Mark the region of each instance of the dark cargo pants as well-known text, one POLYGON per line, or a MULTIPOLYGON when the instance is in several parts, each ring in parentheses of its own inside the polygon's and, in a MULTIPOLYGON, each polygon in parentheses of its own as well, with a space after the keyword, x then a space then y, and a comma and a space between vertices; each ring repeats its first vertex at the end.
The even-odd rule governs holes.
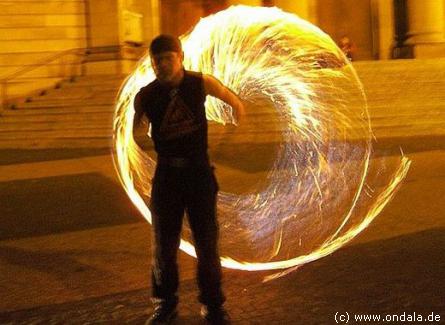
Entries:
POLYGON ((216 218, 216 202, 218 185, 211 166, 207 164, 189 167, 173 167, 166 165, 158 164, 153 180, 151 199, 152 222, 154 233, 154 242, 152 274, 152 290, 153 300, 159 303, 175 306, 178 302, 177 292, 178 286, 178 275, 177 254, 180 242, 180 234, 184 212, 187 212, 189 224, 192 232, 198 260, 197 271, 198 284, 200 291, 199 302, 209 306, 221 306, 225 299, 221 289, 221 268, 218 250, 218 226, 216 218))

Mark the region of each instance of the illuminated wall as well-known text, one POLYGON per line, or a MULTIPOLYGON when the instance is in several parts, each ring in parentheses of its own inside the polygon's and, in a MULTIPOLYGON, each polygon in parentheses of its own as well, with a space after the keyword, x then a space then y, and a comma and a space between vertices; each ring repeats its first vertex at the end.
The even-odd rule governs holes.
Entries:
POLYGON ((119 45, 119 35, 117 27, 118 26, 118 4, 116 1, 104 0, 94 0, 86 2, 88 9, 87 17, 88 23, 88 47, 106 46, 119 45))
POLYGON ((288 12, 296 13, 297 15, 306 20, 307 20, 316 25, 318 25, 317 9, 318 3, 316 0, 294 1, 284 0, 274 0, 272 5, 276 6, 288 12))
POLYGON ((354 59, 361 60, 370 60, 376 57, 373 46, 372 19, 371 0, 324 0, 318 2, 317 11, 317 16, 318 26, 327 33, 338 43, 343 36, 347 36, 355 46, 354 55, 354 59))
POLYGON ((88 73, 127 73, 143 52, 135 50, 136 46, 145 45, 160 31, 160 11, 159 0, 44 0, 40 1, 0 0, 0 79, 4 79, 27 66, 44 65, 8 81, 8 96, 15 97, 39 89, 48 88, 73 71, 80 72, 80 57, 68 56, 48 62, 48 58, 59 54, 65 50, 80 48, 95 48, 84 62, 84 70, 88 73), (97 47, 115 51, 112 55, 98 55, 97 47), (109 61, 100 61, 104 58, 109 61))
POLYGON ((201 17, 205 16, 205 13, 202 1, 190 0, 184 0, 180 1, 174 0, 164 0, 160 1, 161 15, 161 28, 162 32, 172 34, 178 36, 185 33, 198 22, 201 17))
MULTIPOLYGON (((161 31, 178 35, 185 33, 202 17, 235 4, 277 6, 287 11, 295 13, 319 26, 337 40, 346 34, 356 46, 354 57, 358 60, 379 59, 390 59, 395 37, 394 0, 217 0, 53 0, 31 1, 22 1, 0 0, 0 71, 0 78, 28 64, 35 62, 49 54, 72 48, 148 44, 152 38, 161 31)), ((411 55, 417 57, 445 57, 445 24, 445 0, 404 0, 409 10, 406 15, 411 27, 408 32, 406 46, 412 48, 411 55)), ((35 71, 30 75, 34 77, 50 77, 58 75, 57 68, 50 66, 35 71)))
MULTIPOLYGON (((86 47, 85 13, 84 1, 54 1, 48 0, 27 2, 19 1, 0 1, 0 78, 11 73, 24 66, 60 51, 75 48, 86 47)), ((57 68, 49 66, 28 74, 27 78, 52 77, 56 76, 60 73, 57 68)))
POLYGON ((88 8, 87 16, 88 26, 87 28, 88 46, 92 48, 91 54, 87 58, 86 70, 88 74, 96 74, 127 73, 132 70, 133 66, 144 52, 141 46, 146 46, 153 37, 159 33, 160 27, 159 3, 158 0, 90 0, 86 1, 88 8))
POLYGON ((329 34, 337 41, 343 36, 348 36, 355 46, 354 59, 359 60, 382 59, 389 59, 394 41, 394 18, 392 0, 297 0, 223 0, 162 0, 161 5, 161 28, 163 32, 179 35, 184 33, 195 25, 199 18, 216 11, 238 4, 256 6, 264 5, 269 6, 276 6, 286 11, 294 13, 320 27, 329 34))
POLYGON ((28 94, 35 91, 51 87, 60 80, 63 76, 80 71, 79 65, 75 64, 77 57, 72 55, 60 57, 58 53, 71 49, 82 48, 86 47, 86 20, 84 0, 60 1, 49 0, 35 1, 12 1, 0 0, 0 80, 2 84, 1 102, 28 94))

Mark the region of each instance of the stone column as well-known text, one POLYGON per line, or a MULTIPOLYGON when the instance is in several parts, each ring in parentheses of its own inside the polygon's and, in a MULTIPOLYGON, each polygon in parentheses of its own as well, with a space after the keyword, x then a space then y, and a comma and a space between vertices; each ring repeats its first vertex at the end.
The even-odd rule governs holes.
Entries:
POLYGON ((160 15, 159 0, 118 0, 119 16, 119 38, 121 62, 121 72, 128 73, 132 71, 135 65, 146 52, 147 46, 153 38, 159 34, 160 26, 160 15))
POLYGON ((202 1, 190 0, 176 0, 164 1, 160 0, 161 18, 161 31, 164 33, 180 36, 187 32, 199 22, 200 18, 204 16, 204 9, 202 1))
POLYGON ((274 5, 288 12, 297 14, 300 17, 314 24, 317 24, 317 0, 305 0, 297 1, 279 0, 275 0, 274 5))
POLYGON ((160 12, 159 11, 159 0, 87 0, 87 16, 89 31, 88 39, 91 53, 88 57, 87 69, 87 73, 92 74, 127 73, 131 72, 140 57, 144 54, 146 47, 153 37, 159 33, 160 12))
POLYGON ((87 16, 89 32, 89 38, 88 42, 90 47, 106 47, 117 46, 119 45, 118 16, 118 5, 117 1, 103 0, 89 0, 86 2, 87 10, 87 16))
POLYGON ((119 32, 120 44, 147 45, 153 38, 159 34, 160 30, 160 7, 159 0, 119 0, 119 32))
POLYGON ((378 22, 377 26, 378 28, 378 41, 379 43, 378 47, 379 53, 378 57, 382 60, 391 59, 391 51, 394 44, 395 24, 393 13, 395 8, 392 1, 384 0, 377 0, 378 22))
POLYGON ((160 15, 160 0, 149 0, 149 6, 147 7, 148 11, 144 13, 144 17, 148 17, 144 21, 145 28, 149 31, 145 34, 145 40, 148 45, 149 41, 160 33, 161 18, 160 15))
POLYGON ((424 58, 445 57, 445 40, 444 9, 444 0, 425 0, 421 1, 415 0, 408 0, 407 4, 408 8, 408 20, 409 30, 407 35, 408 37, 406 44, 412 48, 412 53, 415 58, 424 58))
POLYGON ((227 0, 226 2, 228 6, 237 5, 241 5, 258 6, 262 6, 262 0, 227 0))
POLYGON ((87 37, 89 50, 86 58, 84 67, 86 73, 94 75, 99 74, 105 74, 120 73, 121 69, 119 59, 119 32, 118 5, 117 0, 86 0, 86 17, 88 29, 87 37))

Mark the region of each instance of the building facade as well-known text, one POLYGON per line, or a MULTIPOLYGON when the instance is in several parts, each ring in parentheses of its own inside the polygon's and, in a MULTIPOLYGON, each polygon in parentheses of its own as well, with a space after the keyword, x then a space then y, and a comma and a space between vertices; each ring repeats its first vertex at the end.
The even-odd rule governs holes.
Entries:
POLYGON ((0 0, 0 80, 3 92, 20 94, 28 89, 25 85, 37 84, 41 87, 65 76, 67 72, 82 66, 89 73, 125 73, 131 70, 152 38, 161 32, 179 35, 186 33, 203 17, 237 4, 257 6, 277 6, 288 12, 294 13, 318 26, 349 51, 353 60, 382 60, 402 58, 430 58, 445 57, 445 0, 215 0, 43 0, 39 1, 19 0, 0 0), (71 49, 84 49, 79 54, 71 49))

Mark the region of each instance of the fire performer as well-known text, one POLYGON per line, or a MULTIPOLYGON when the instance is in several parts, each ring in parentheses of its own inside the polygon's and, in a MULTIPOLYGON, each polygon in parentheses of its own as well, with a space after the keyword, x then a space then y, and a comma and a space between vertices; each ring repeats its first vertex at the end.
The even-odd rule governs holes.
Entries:
POLYGON ((229 318, 223 306, 225 299, 221 287, 221 267, 218 249, 218 224, 216 218, 216 204, 218 184, 208 157, 207 122, 204 104, 207 94, 222 100, 233 108, 236 121, 244 114, 244 107, 238 96, 212 76, 185 70, 183 66, 184 55, 179 38, 168 35, 160 35, 151 42, 149 50, 156 79, 139 91, 134 100, 135 113, 133 131, 137 128, 145 115, 151 125, 151 134, 157 156, 157 164, 152 184, 151 206, 154 241, 152 273, 152 291, 154 310, 147 324, 167 324, 177 316, 178 292, 178 277, 177 254, 180 242, 180 235, 183 215, 186 211, 193 236, 198 262, 197 278, 200 291, 199 300, 203 305, 200 313, 210 324, 228 324, 229 318))

